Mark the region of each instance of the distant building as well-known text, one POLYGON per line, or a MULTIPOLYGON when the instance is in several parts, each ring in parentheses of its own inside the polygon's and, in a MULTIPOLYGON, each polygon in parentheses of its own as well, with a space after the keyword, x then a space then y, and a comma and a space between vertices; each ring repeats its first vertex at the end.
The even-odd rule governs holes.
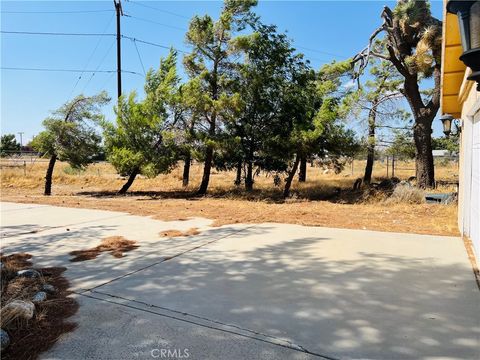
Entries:
POLYGON ((458 157, 458 154, 447 150, 432 150, 433 157, 436 158, 450 158, 454 159, 458 157))

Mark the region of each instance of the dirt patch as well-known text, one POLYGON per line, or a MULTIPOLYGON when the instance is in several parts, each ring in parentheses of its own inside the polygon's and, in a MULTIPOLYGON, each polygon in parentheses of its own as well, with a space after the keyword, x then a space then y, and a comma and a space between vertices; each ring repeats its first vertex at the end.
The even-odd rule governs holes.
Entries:
POLYGON ((159 233, 160 237, 186 237, 200 234, 200 231, 198 231, 198 228, 191 228, 184 232, 177 230, 169 230, 163 231, 159 233))
POLYGON ((103 252, 109 252, 112 256, 116 258, 120 258, 124 256, 124 252, 128 252, 133 250, 139 247, 139 245, 136 245, 136 241, 128 240, 121 236, 112 236, 103 239, 100 245, 90 249, 74 251, 70 252, 70 255, 75 256, 69 261, 74 262, 83 261, 95 259, 97 257, 103 252))
POLYGON ((75 329, 76 324, 66 320, 78 311, 78 304, 74 299, 67 297, 72 293, 69 289, 69 283, 62 275, 66 268, 55 267, 51 268, 35 268, 42 276, 35 278, 21 278, 13 276, 17 271, 28 268, 32 268, 31 255, 22 253, 7 255, 0 255, 0 259, 4 265, 2 271, 2 288, 1 299, 2 311, 4 306, 13 300, 30 300, 37 291, 45 284, 53 285, 55 292, 49 293, 46 300, 35 305, 34 317, 29 321, 14 319, 11 314, 2 312, 2 328, 8 332, 11 341, 10 345, 2 354, 2 359, 30 360, 38 358, 39 354, 51 348, 60 336, 75 329))
MULTIPOLYGON (((124 183, 116 174, 112 166, 107 163, 90 165, 85 172, 79 175, 69 175, 62 170, 69 164, 60 163, 55 167, 53 195, 49 197, 43 196, 44 177, 47 164, 38 162, 29 167, 25 176, 23 169, 2 171, 1 178, 2 201, 47 204, 59 206, 96 209, 125 212, 136 215, 151 216, 163 221, 174 221, 196 217, 214 220, 214 226, 241 223, 254 223, 271 222, 318 226, 441 235, 459 235, 455 205, 419 204, 385 204, 385 194, 375 191, 366 194, 362 191, 351 191, 355 178, 363 175, 365 161, 355 161, 353 167, 348 167, 340 174, 326 174, 319 168, 307 167, 307 182, 299 183, 296 177, 292 185, 293 197, 284 202, 282 198, 282 187, 275 187, 271 176, 259 176, 255 178, 255 190, 246 192, 242 187, 234 186, 235 171, 212 172, 207 197, 197 197, 196 191, 202 179, 203 164, 192 164, 190 184, 186 189, 182 185, 182 167, 175 168, 169 175, 160 175, 154 179, 138 178, 126 196, 118 196, 117 192, 124 183)), ((438 180, 455 180, 458 172, 456 164, 436 166, 435 173, 438 180)), ((403 181, 414 175, 414 163, 399 163, 395 174, 403 181)), ((380 182, 386 175, 386 164, 375 162, 373 182, 380 182)), ((442 188, 437 191, 452 192, 450 188, 442 188)))
POLYGON ((273 203, 265 201, 252 201, 211 198, 207 197, 195 200, 177 199, 162 199, 145 196, 130 195, 125 197, 97 198, 86 196, 28 196, 8 195, 2 190, 2 200, 23 203, 34 203, 77 208, 97 209, 124 212, 135 215, 150 216, 163 221, 176 221, 180 217, 201 217, 214 220, 213 226, 217 226, 240 223, 260 223, 267 222, 295 224, 309 226, 321 226, 339 228, 363 229, 392 232, 458 236, 457 215, 457 207, 454 203, 450 205, 432 204, 386 204, 382 201, 375 203, 336 203, 328 201, 299 201, 286 203, 273 203))

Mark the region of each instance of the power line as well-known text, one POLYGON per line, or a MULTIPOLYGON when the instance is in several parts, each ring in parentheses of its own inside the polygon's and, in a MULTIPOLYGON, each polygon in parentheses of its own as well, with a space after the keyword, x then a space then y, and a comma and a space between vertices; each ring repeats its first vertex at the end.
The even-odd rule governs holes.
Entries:
POLYGON ((135 16, 127 14, 123 14, 128 18, 130 18, 145 22, 146 22, 158 25, 169 28, 182 31, 188 31, 186 30, 188 29, 175 26, 162 23, 158 22, 148 19, 142 18, 135 16))
MULTIPOLYGON (((141 40, 137 38, 124 35, 122 35, 122 38, 127 38, 125 39, 133 40, 137 42, 153 46, 166 49, 171 49, 171 47, 147 41, 141 40)), ((183 53, 187 54, 189 52, 182 50, 176 49, 177 52, 183 53)))
MULTIPOLYGON (((114 73, 118 71, 116 70, 93 70, 71 69, 62 69, 42 68, 38 68, 16 67, 0 67, 0 70, 26 71, 34 71, 57 72, 87 72, 92 73, 90 72, 105 73, 114 73)), ((144 77, 143 76, 143 75, 139 73, 134 71, 122 70, 122 73, 132 74, 140 76, 144 77)))
POLYGON ((103 9, 98 10, 88 10, 68 11, 1 11, 2 14, 53 14, 73 14, 88 13, 92 13, 109 12, 114 11, 111 9, 103 9))
POLYGON ((84 86, 82 90, 82 94, 83 93, 96 73, 107 57, 113 47, 114 43, 115 45, 115 39, 111 44, 107 51, 103 57, 100 62, 95 69, 95 70, 90 77, 87 82, 84 86))
POLYGON ((135 5, 140 6, 154 10, 160 12, 168 14, 182 18, 187 19, 189 19, 189 17, 184 15, 173 12, 166 10, 157 8, 150 5, 146 5, 135 1, 127 0, 128 3, 135 5))
POLYGON ((115 34, 105 33, 76 33, 54 32, 41 32, 19 31, 9 31, 1 30, 0 33, 10 34, 25 35, 37 35, 58 36, 115 36, 115 34))
MULTIPOLYGON (((102 37, 100 37, 97 42, 95 47, 94 47, 93 51, 87 61, 85 68, 87 68, 95 53, 102 40, 102 37)), ((80 81, 81 80, 84 73, 83 71, 78 78, 68 98, 70 98, 77 86, 80 81)), ((110 25, 112 21, 115 14, 112 14, 112 15, 109 21, 104 29, 103 33, 107 33, 106 32, 110 25)), ((93 73, 92 76, 93 78, 93 75, 96 73, 93 73)))
POLYGON ((296 47, 300 49, 306 50, 307 51, 314 52, 326 55, 347 59, 349 58, 343 55, 336 54, 323 51, 306 47, 297 45, 296 47))
POLYGON ((140 55, 140 52, 139 51, 135 40, 132 40, 134 44, 139 60, 143 70, 144 75, 146 75, 146 73, 144 65, 140 55))
POLYGON ((106 86, 111 80, 114 76, 115 74, 113 73, 112 72, 102 84, 99 88, 99 90, 103 90, 106 86))
MULTIPOLYGON (((0 33, 14 34, 21 35, 35 35, 58 36, 116 36, 116 34, 104 33, 106 34, 98 33, 76 33, 54 32, 38 32, 16 31, 7 31, 1 30, 0 33)), ((158 47, 166 49, 170 49, 170 46, 163 45, 151 42, 142 40, 137 38, 124 35, 121 35, 122 38, 125 38, 130 40, 134 40, 140 43, 158 47)), ((178 52, 187 54, 189 52, 182 50, 177 50, 178 52)))

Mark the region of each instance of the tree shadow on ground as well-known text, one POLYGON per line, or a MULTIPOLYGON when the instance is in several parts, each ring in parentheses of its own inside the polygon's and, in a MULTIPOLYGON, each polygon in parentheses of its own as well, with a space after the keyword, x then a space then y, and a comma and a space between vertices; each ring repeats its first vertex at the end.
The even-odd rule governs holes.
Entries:
POLYGON ((261 189, 255 189, 248 191, 242 188, 210 189, 206 195, 199 195, 197 191, 187 190, 155 191, 131 191, 126 194, 119 194, 115 191, 83 191, 76 193, 76 195, 97 198, 126 198, 130 197, 145 198, 141 200, 177 199, 196 200, 200 200, 206 198, 235 200, 258 201, 263 201, 271 203, 283 203, 286 201, 293 201, 297 200, 304 201, 336 200, 341 201, 341 196, 346 194, 349 199, 351 198, 348 190, 332 186, 324 186, 316 187, 312 186, 292 191, 292 195, 290 199, 283 199, 283 188, 261 189))
POLYGON ((285 339, 314 353, 340 358, 395 359, 455 358, 470 359, 477 358, 480 345, 480 296, 467 263, 450 262, 427 256, 405 256, 369 251, 345 254, 346 249, 337 249, 335 253, 324 254, 315 248, 334 239, 312 237, 291 239, 273 244, 231 247, 207 247, 155 266, 123 280, 97 289, 101 294, 110 294, 175 312, 211 320, 211 325, 230 324, 252 332, 285 339))

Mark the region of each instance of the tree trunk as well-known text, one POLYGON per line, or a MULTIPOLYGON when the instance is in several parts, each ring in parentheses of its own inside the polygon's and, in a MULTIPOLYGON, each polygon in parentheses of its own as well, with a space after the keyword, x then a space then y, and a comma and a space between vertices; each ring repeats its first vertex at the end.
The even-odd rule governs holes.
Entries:
POLYGON ((431 141, 432 127, 432 122, 439 108, 440 88, 440 67, 438 66, 434 69, 435 91, 428 106, 424 104, 420 94, 417 78, 405 78, 404 87, 403 92, 410 106, 415 120, 415 124, 413 128, 413 133, 416 150, 416 171, 417 187, 422 188, 432 188, 434 185, 434 166, 431 141))
POLYGON ((245 181, 245 188, 248 192, 249 191, 253 190, 253 165, 252 161, 248 161, 247 164, 247 171, 245 181))
POLYGON ((182 180, 183 179, 182 183, 184 187, 187 187, 189 183, 189 178, 191 163, 191 154, 192 153, 188 152, 185 157, 184 163, 183 176, 182 180))
POLYGON ((306 182, 307 166, 307 161, 306 157, 302 157, 300 160, 299 178, 299 182, 306 182))
POLYGON ((431 140, 431 122, 427 120, 417 122, 414 127, 414 132, 413 132, 416 149, 416 171, 417 187, 424 188, 430 188, 434 187, 435 180, 434 179, 434 165, 431 140))
MULTIPOLYGON (((197 192, 198 195, 205 195, 207 192, 210 176, 214 153, 214 149, 212 145, 208 145, 206 150, 204 167, 201 185, 200 186, 197 192)), ((211 86, 212 98, 214 101, 218 100, 218 72, 219 60, 215 59, 213 62, 213 66, 211 82, 211 86)), ((209 132, 210 140, 212 140, 215 135, 216 129, 216 119, 217 115, 215 110, 213 110, 210 120, 209 132)))
POLYGON ((206 150, 205 160, 203 173, 202 180, 199 190, 197 192, 198 195, 205 195, 207 192, 212 165, 213 157, 214 150, 212 146, 208 146, 206 150))
POLYGON ((236 172, 236 176, 235 185, 237 186, 241 185, 242 167, 242 161, 239 161, 237 165, 236 172))
POLYGON ((138 167, 136 168, 134 168, 127 181, 123 186, 118 192, 118 194, 125 194, 133 183, 140 170, 138 167))
POLYGON ((44 195, 51 195, 51 191, 53 174, 54 167, 57 159, 57 154, 56 156, 55 154, 51 156, 47 170, 45 178, 45 184, 44 195))
POLYGON ((292 181, 296 172, 297 171, 300 160, 300 157, 297 155, 294 162, 293 166, 286 180, 285 186, 283 194, 283 197, 286 198, 290 195, 290 190, 292 181))
POLYGON ((376 105, 370 110, 369 115, 368 130, 369 132, 367 150, 367 159, 364 176, 363 180, 364 184, 369 185, 371 182, 375 153, 375 133, 376 111, 376 105))

